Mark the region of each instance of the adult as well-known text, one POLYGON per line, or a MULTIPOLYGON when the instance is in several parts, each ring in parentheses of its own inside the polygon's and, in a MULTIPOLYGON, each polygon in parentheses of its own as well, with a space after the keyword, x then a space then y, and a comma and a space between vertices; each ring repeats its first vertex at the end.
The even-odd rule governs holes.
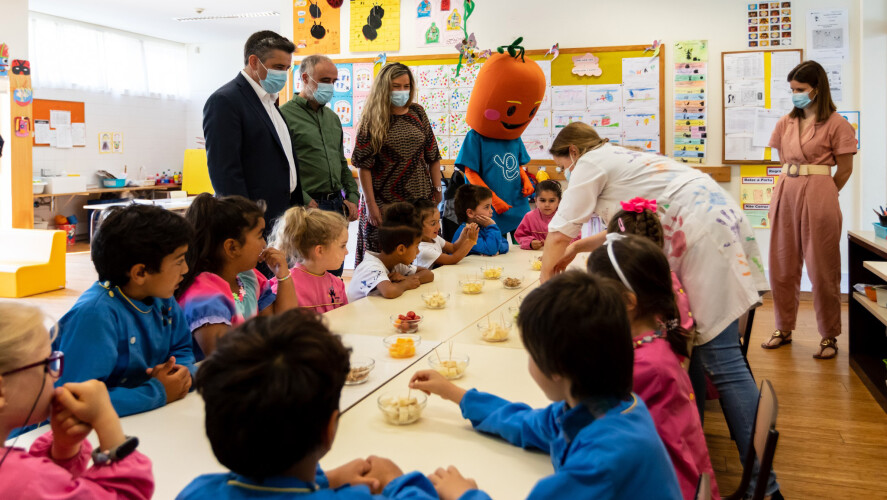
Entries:
POLYGON ((272 31, 260 31, 250 36, 244 45, 244 67, 236 77, 213 93, 205 103, 203 123, 210 179, 217 195, 240 195, 255 201, 264 200, 266 207, 266 227, 269 231, 274 220, 290 206, 302 204, 302 191, 299 181, 298 165, 287 126, 277 106, 278 94, 285 86, 294 46, 292 42, 272 31))
POLYGON ((770 276, 777 330, 761 346, 766 349, 775 349, 791 342, 792 331, 796 325, 802 266, 805 261, 813 290, 814 307, 821 340, 818 352, 812 356, 817 359, 833 359, 837 354, 837 337, 841 332, 840 282, 841 258, 839 249, 842 221, 838 193, 852 174, 852 157, 857 151, 855 132, 850 123, 838 114, 831 98, 827 76, 821 65, 814 61, 804 61, 788 74, 794 108, 778 121, 768 145, 776 149, 783 164, 782 172, 773 194, 770 207, 771 233, 769 260, 770 276), (831 167, 835 165, 837 169, 832 178, 831 167))
MULTIPOLYGON (((338 71, 335 65, 328 57, 321 55, 310 55, 302 60, 299 69, 299 77, 302 82, 302 92, 279 108, 286 122, 300 166, 299 172, 304 200, 308 206, 342 214, 351 221, 357 220, 358 212, 359 190, 344 155, 343 130, 338 116, 327 105, 334 94, 334 84, 338 78, 338 71)), ((341 276, 341 268, 332 274, 341 276)))
MULTIPOLYGON (((592 251, 605 241, 605 232, 571 243, 584 223, 596 212, 607 224, 611 216, 621 209, 620 202, 639 197, 657 200, 665 239, 664 249, 672 269, 677 274, 687 293, 697 330, 696 345, 692 352, 691 365, 704 369, 718 390, 726 419, 734 435, 741 456, 746 457, 759 391, 740 350, 738 319, 760 300, 760 293, 767 289, 758 248, 751 228, 739 207, 719 185, 707 175, 667 157, 612 145, 601 139, 590 125, 577 122, 564 127, 553 142, 550 151, 556 164, 563 168, 569 183, 557 212, 550 223, 543 254, 542 281, 549 279, 556 270, 564 267, 580 251, 592 251)), ((696 376, 693 390, 704 404, 705 378, 696 376)), ((766 491, 771 495, 779 489, 773 478, 766 491)))
POLYGON ((391 63, 382 68, 374 81, 361 118, 351 163, 359 169, 359 179, 363 195, 360 201, 359 229, 355 263, 361 262, 366 251, 379 251, 377 229, 381 222, 385 207, 394 202, 430 199, 439 204, 442 196, 440 162, 441 157, 434 134, 423 107, 415 102, 416 90, 413 75, 408 67, 400 63, 391 63))

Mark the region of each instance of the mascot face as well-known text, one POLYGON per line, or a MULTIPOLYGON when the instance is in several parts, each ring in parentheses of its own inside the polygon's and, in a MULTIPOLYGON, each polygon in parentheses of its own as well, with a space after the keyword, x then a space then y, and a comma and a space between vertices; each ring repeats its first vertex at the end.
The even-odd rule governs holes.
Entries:
POLYGON ((546 85, 544 74, 538 64, 529 59, 522 61, 506 54, 494 54, 483 65, 479 73, 470 99, 466 116, 466 123, 480 135, 496 139, 511 140, 519 138, 537 112, 539 106, 543 99, 546 85))

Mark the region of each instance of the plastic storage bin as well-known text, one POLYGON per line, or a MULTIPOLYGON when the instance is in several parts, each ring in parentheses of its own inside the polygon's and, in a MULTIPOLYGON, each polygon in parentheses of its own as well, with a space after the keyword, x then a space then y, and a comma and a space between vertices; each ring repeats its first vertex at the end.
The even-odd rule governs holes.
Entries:
POLYGON ((877 238, 887 239, 887 227, 881 225, 881 224, 877 223, 873 223, 875 234, 877 238))
POLYGON ((103 186, 106 188, 120 188, 124 187, 126 183, 126 179, 103 179, 103 186))

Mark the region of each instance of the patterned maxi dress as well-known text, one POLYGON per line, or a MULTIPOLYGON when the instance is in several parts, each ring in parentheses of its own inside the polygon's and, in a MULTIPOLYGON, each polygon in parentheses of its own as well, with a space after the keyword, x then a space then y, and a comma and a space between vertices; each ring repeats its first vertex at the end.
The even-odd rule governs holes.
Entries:
MULTIPOLYGON (((392 114, 387 138, 378 154, 373 153, 369 135, 365 129, 359 130, 351 164, 358 169, 367 169, 371 172, 374 196, 383 217, 386 207, 392 203, 403 201, 411 202, 423 198, 430 200, 434 197, 429 165, 441 158, 435 137, 424 109, 419 104, 412 104, 405 115, 392 114)), ((369 223, 368 210, 365 196, 361 196, 359 210, 359 227, 355 263, 360 264, 366 251, 379 252, 377 228, 369 223)))

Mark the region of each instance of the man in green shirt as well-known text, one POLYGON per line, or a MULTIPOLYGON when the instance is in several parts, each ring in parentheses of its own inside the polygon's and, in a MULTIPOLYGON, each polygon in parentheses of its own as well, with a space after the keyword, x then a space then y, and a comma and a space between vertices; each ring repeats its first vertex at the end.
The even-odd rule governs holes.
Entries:
POLYGON ((338 116, 326 105, 333 96, 333 84, 337 81, 338 71, 335 65, 327 56, 311 55, 302 60, 299 73, 302 83, 302 92, 279 108, 287 124, 300 166, 300 177, 305 205, 341 213, 352 222, 358 219, 359 190, 344 155, 342 126, 338 116))

